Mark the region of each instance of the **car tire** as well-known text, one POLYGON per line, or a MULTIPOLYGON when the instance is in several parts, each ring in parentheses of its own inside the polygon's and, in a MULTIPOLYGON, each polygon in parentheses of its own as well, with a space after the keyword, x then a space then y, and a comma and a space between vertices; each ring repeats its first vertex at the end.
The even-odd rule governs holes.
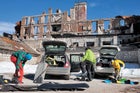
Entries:
POLYGON ((64 78, 65 80, 69 80, 70 79, 70 75, 65 75, 64 78))

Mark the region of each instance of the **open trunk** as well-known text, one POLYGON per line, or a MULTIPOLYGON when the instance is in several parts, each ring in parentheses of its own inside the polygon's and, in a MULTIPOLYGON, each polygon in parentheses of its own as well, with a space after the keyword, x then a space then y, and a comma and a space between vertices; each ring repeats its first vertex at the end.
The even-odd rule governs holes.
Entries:
POLYGON ((114 58, 118 52, 119 51, 120 51, 118 47, 116 46, 109 46, 111 47, 107 46, 105 46, 101 48, 99 52, 100 52, 100 58, 98 60, 96 65, 98 66, 105 67, 112 67, 111 64, 111 60, 114 59, 114 58))
POLYGON ((99 59, 99 60, 96 65, 96 66, 107 67, 112 67, 111 64, 111 62, 112 58, 106 58, 102 57, 100 58, 99 59))
POLYGON ((102 75, 102 73, 107 74, 113 74, 114 72, 114 70, 111 64, 112 58, 113 60, 116 55, 120 50, 118 46, 113 46, 109 45, 111 46, 105 46, 101 47, 100 52, 99 50, 100 56, 101 57, 97 58, 97 59, 95 72, 99 74, 101 73, 102 75))
POLYGON ((66 57, 63 55, 46 55, 45 60, 45 61, 49 66, 50 67, 64 67, 66 61, 66 57))

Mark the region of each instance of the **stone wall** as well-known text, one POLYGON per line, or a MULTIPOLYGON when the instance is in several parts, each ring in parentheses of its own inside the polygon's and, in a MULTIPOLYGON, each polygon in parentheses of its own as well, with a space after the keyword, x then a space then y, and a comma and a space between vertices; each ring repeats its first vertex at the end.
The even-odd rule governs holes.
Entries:
POLYGON ((125 62, 136 63, 140 63, 140 57, 139 59, 140 55, 140 49, 132 47, 122 47, 120 52, 118 53, 117 58, 123 60, 125 62))

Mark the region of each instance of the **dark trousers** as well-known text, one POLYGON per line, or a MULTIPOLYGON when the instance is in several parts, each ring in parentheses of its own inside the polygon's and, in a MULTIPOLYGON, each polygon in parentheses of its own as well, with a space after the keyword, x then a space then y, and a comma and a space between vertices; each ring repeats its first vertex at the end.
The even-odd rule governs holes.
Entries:
POLYGON ((90 80, 92 80, 92 76, 93 78, 95 74, 94 67, 93 63, 87 60, 85 60, 85 61, 80 63, 80 67, 82 71, 82 73, 88 72, 87 73, 87 78, 90 80))

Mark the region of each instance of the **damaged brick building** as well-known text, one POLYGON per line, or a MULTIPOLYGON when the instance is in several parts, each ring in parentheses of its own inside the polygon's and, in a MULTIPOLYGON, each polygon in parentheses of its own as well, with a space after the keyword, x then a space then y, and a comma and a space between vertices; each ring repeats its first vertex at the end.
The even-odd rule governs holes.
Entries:
MULTIPOLYGON (((56 10, 56 13, 52 13, 52 9, 51 8, 48 10, 48 14, 47 15, 44 11, 41 15, 30 16, 26 16, 22 18, 21 22, 21 26, 20 37, 22 40, 39 39, 43 39, 53 37, 51 38, 64 37, 83 37, 87 36, 93 37, 94 45, 99 47, 103 45, 104 44, 113 44, 117 45, 124 44, 135 43, 135 44, 140 41, 139 38, 140 30, 139 32, 140 26, 140 16, 117 16, 114 18, 108 18, 91 20, 87 20, 87 6, 86 2, 79 2, 81 3, 76 3, 73 8, 70 9, 70 15, 68 15, 68 12, 63 12, 62 13, 60 9, 56 10), (97 43, 100 42, 99 44, 97 43)), ((71 43, 68 44, 71 45, 71 43)))
MULTIPOLYGON (((70 9, 70 14, 68 14, 68 11, 63 12, 59 9, 58 8, 54 14, 51 8, 48 9, 48 13, 44 12, 43 13, 39 15, 29 16, 24 16, 21 20, 20 34, 19 39, 23 41, 35 50, 37 50, 41 48, 41 42, 45 40, 53 40, 53 39, 57 40, 61 40, 67 42, 68 46, 68 47, 72 47, 76 44, 76 47, 81 47, 90 46, 95 48, 100 47, 104 45, 113 45, 124 46, 133 45, 139 48, 140 46, 140 16, 135 15, 129 16, 117 16, 113 18, 108 18, 89 20, 87 18, 87 3, 85 2, 77 2, 79 3, 75 3, 74 7, 70 9)), ((18 39, 16 35, 14 33, 13 35, 13 40, 17 40, 18 39)), ((139 60, 140 60, 140 59, 136 59, 139 60)))

